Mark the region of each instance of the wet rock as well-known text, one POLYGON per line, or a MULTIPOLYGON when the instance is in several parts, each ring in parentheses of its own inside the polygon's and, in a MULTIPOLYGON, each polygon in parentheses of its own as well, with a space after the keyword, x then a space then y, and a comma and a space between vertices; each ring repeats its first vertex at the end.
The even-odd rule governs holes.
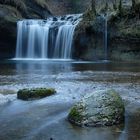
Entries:
POLYGON ((103 38, 102 40, 104 28, 103 27, 103 22, 102 18, 99 17, 101 16, 95 15, 95 14, 92 10, 88 9, 86 13, 83 14, 83 19, 76 28, 75 32, 74 41, 74 45, 76 46, 74 50, 74 54, 73 55, 75 59, 88 60, 95 60, 104 59, 104 54, 103 45, 103 38))
POLYGON ((14 52, 16 44, 16 21, 20 19, 21 18, 22 18, 21 14, 13 7, 12 6, 2 5, 0 3, 0 57, 10 56, 11 58, 11 55, 14 55, 14 52))
POLYGON ((96 15, 95 13, 92 9, 88 9, 83 15, 83 19, 77 27, 75 31, 74 44, 75 44, 74 57, 75 59, 90 60, 100 60, 105 59, 105 52, 103 48, 104 46, 105 38, 103 37, 105 33, 105 23, 102 17, 106 15, 107 21, 107 30, 108 34, 107 32, 108 38, 107 36, 108 48, 108 59, 115 60, 131 61, 135 60, 139 60, 140 56, 140 49, 138 44, 140 43, 140 13, 139 15, 140 4, 139 0, 135 1, 135 5, 132 5, 132 1, 130 0, 124 2, 123 0, 121 4, 120 5, 119 0, 115 3, 110 1, 111 2, 105 2, 105 4, 101 4, 97 2, 95 7, 96 9, 96 15), (114 52, 116 52, 115 57, 114 56, 114 52), (132 45, 126 45, 128 44, 126 43, 130 44, 132 45))
POLYGON ((35 88, 33 89, 23 89, 18 91, 17 93, 17 97, 18 99, 27 100, 37 99, 46 97, 52 95, 56 93, 55 89, 51 88, 50 89, 48 88, 35 88))
POLYGON ((53 21, 57 21, 58 20, 55 16, 53 19, 53 21))
POLYGON ((79 126, 110 126, 116 124, 118 124, 124 121, 124 113, 125 111, 124 104, 121 98, 117 92, 113 90, 100 90, 87 95, 81 99, 82 100, 75 105, 74 105, 70 112, 68 116, 68 119, 70 122, 79 126))
POLYGON ((51 15, 51 14, 48 7, 44 5, 48 5, 47 4, 45 1, 45 0, 40 1, 36 0, 35 1, 23 0, 0 0, 0 58, 10 58, 14 57, 15 53, 17 31, 17 27, 16 25, 18 20, 27 19, 43 19, 51 15))

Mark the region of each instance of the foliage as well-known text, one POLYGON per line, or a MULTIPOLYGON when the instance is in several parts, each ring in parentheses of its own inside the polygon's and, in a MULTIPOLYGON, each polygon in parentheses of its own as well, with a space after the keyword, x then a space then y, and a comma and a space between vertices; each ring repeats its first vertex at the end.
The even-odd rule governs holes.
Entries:
POLYGON ((43 8, 48 8, 48 6, 46 0, 34 0, 35 2, 43 8))
POLYGON ((96 13, 96 6, 95 8, 96 5, 95 0, 92 0, 91 2, 92 8, 92 10, 96 16, 97 11, 96 13))
POLYGON ((118 9, 120 14, 120 17, 123 11, 122 10, 122 0, 120 0, 119 3, 118 9))
POLYGON ((116 0, 113 2, 113 9, 116 10, 117 10, 117 4, 116 0))
POLYGON ((123 37, 131 37, 140 38, 140 26, 137 25, 137 27, 134 23, 134 26, 130 26, 129 28, 129 26, 126 28, 122 28, 120 29, 120 33, 121 33, 123 37))
POLYGON ((18 9, 18 10, 25 11, 26 11, 27 8, 23 0, 1 0, 0 2, 1 4, 5 4, 10 5, 18 9))
POLYGON ((132 8, 135 8, 136 3, 135 0, 132 0, 132 8))

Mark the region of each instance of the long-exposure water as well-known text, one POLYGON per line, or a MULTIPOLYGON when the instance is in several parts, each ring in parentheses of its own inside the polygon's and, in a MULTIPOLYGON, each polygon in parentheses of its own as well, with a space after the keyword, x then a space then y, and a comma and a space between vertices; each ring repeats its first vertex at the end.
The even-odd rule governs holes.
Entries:
POLYGON ((101 61, 97 62, 88 62, 66 61, 20 61, 12 61, 1 61, 0 64, 0 140, 50 140, 51 138, 54 140, 123 140, 140 140, 140 69, 140 63, 130 63, 108 62, 101 61), (84 95, 96 90, 105 89, 108 88, 113 88, 119 92, 124 101, 126 110, 125 115, 125 124, 110 127, 84 128, 77 127, 71 124, 67 121, 67 117, 69 110, 72 106, 75 103, 84 95), (33 87, 52 87, 56 89, 57 93, 54 95, 43 99, 31 101, 23 101, 16 99, 16 93, 19 89, 26 88, 30 88, 33 87))

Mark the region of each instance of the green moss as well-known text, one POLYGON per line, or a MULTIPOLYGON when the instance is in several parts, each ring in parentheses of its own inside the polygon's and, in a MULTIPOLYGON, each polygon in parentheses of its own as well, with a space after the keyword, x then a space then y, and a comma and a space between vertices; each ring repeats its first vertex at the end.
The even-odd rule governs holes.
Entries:
POLYGON ((132 9, 135 13, 136 15, 140 15, 140 0, 132 0, 132 9))
POLYGON ((116 91, 111 89, 112 90, 98 91, 94 93, 89 96, 85 96, 79 103, 75 104, 75 105, 71 110, 68 117, 69 121, 79 126, 84 126, 82 125, 89 126, 110 126, 116 124, 118 124, 124 121, 124 115, 125 111, 124 104, 121 97, 119 95, 116 91))
POLYGON ((133 27, 135 26, 129 26, 125 28, 121 27, 123 28, 120 27, 120 33, 121 33, 123 37, 134 37, 139 38, 140 36, 140 25, 136 25, 138 26, 133 27))
POLYGON ((123 11, 122 6, 122 0, 120 0, 119 3, 118 8, 120 15, 121 15, 123 11))
POLYGON ((29 100, 39 98, 43 98, 54 94, 55 93, 56 93, 55 89, 51 88, 50 89, 44 88, 37 88, 33 89, 23 89, 18 91, 17 96, 18 99, 27 100, 29 100))
POLYGON ((122 99, 120 96, 115 90, 112 89, 107 92, 111 95, 115 102, 112 102, 112 103, 115 107, 116 103, 118 107, 118 105, 123 106, 124 106, 122 99))
POLYGON ((88 9, 83 16, 83 19, 86 21, 91 21, 95 19, 95 15, 97 14, 93 11, 94 10, 88 9))
POLYGON ((79 113, 77 108, 75 107, 73 107, 70 112, 68 117, 70 121, 77 122, 81 122, 83 118, 83 116, 79 113))
POLYGON ((48 6, 46 2, 46 0, 34 0, 37 4, 43 8, 48 8, 48 6))
MULTIPOLYGON (((0 9, 3 13, 4 14, 3 17, 4 19, 8 20, 9 18, 14 19, 16 19, 16 21, 19 19, 23 18, 22 17, 20 13, 17 9, 13 7, 8 5, 4 5, 0 4, 0 9)), ((9 19, 9 21, 10 21, 10 20, 9 19)))
POLYGON ((26 5, 25 5, 24 1, 20 0, 2 0, 0 3, 3 4, 9 5, 14 7, 20 11, 26 11, 27 9, 26 5))

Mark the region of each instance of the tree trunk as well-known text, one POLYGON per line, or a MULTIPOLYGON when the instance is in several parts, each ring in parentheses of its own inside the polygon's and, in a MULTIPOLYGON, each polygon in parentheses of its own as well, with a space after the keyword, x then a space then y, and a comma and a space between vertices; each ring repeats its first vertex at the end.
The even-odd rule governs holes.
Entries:
POLYGON ((91 0, 91 6, 93 7, 91 7, 94 13, 96 14, 96 4, 95 0, 91 0))
POLYGON ((132 9, 136 9, 135 8, 136 3, 135 0, 132 0, 132 9))

